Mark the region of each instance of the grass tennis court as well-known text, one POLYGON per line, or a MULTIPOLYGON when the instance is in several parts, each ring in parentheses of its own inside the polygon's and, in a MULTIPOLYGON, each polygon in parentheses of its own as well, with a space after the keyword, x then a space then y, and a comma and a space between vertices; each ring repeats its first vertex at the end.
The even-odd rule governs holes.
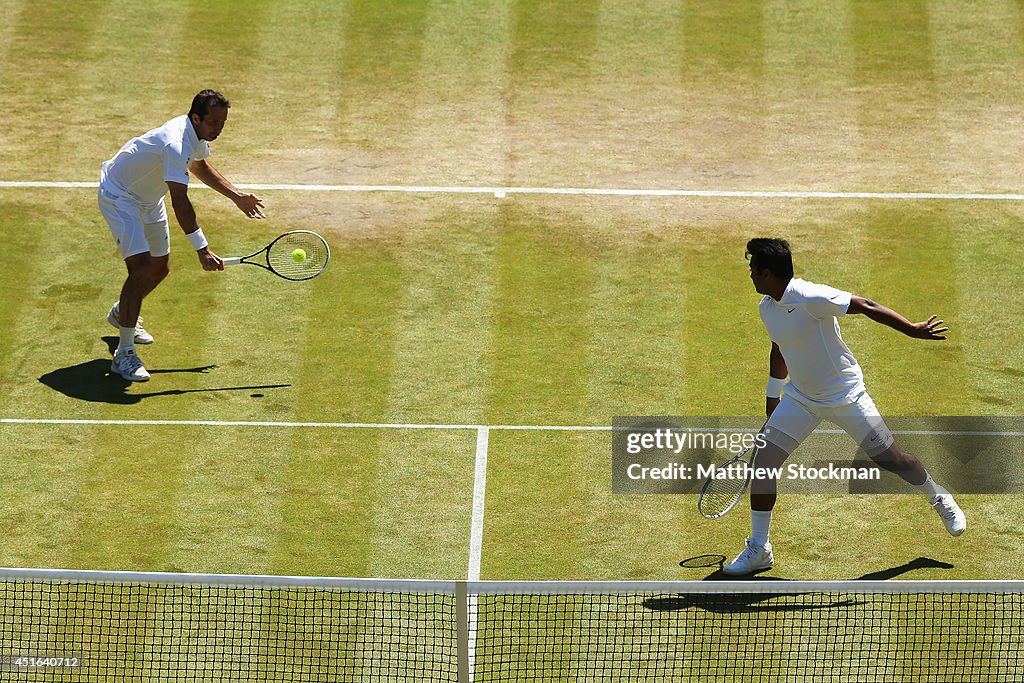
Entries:
MULTIPOLYGON (((1022 360, 1018 314, 1024 271, 1014 247, 1024 211, 1021 201, 551 195, 263 191, 270 219, 253 224, 211 191, 190 193, 214 249, 225 256, 246 254, 286 229, 316 229, 332 244, 332 264, 322 278, 295 286, 252 271, 203 274, 172 219, 172 274, 143 309, 157 344, 142 351, 154 380, 129 388, 105 374, 115 333, 103 319, 124 275, 90 188, 0 187, 0 361, 2 418, 604 427, 616 415, 756 415, 762 408, 768 346, 742 254, 747 238, 784 235, 794 246, 798 274, 875 298, 917 320, 938 312, 954 331, 941 346, 912 341, 864 320, 846 320, 843 329, 882 413, 897 415, 1019 415, 1022 360)), ((885 192, 1019 192, 1024 24, 1018 4, 992 1, 967 10, 955 2, 863 3, 523 2, 170 3, 0 3, 0 97, 11 115, 0 131, 0 181, 88 181, 125 140, 178 115, 199 87, 219 87, 232 101, 231 117, 210 161, 235 183, 885 192)), ((6 530, 0 566, 465 579, 473 518, 476 433, 472 430, 14 424, 0 424, 0 526, 6 530)), ((679 567, 686 557, 737 552, 749 522, 742 511, 714 524, 697 516, 692 497, 612 497, 607 431, 490 431, 480 579, 700 579, 708 573, 679 567)), ((972 527, 953 541, 918 497, 801 497, 782 501, 772 529, 779 561, 771 576, 806 579, 854 578, 912 564, 906 579, 997 579, 1021 577, 1018 495, 964 497, 972 527)))

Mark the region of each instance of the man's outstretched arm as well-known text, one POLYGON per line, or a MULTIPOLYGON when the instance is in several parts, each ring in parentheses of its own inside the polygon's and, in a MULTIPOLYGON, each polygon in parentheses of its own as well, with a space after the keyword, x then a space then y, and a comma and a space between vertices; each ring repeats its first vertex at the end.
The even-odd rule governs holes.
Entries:
POLYGON ((944 325, 944 321, 933 315, 923 322, 914 323, 896 312, 874 301, 858 296, 852 296, 847 314, 862 314, 874 321, 885 325, 913 338, 931 340, 946 340, 944 333, 950 329, 944 325))
POLYGON ((265 218, 262 200, 256 195, 239 191, 205 159, 193 162, 189 167, 190 172, 205 184, 233 201, 239 209, 245 213, 249 218, 260 219, 265 218))
MULTIPOLYGON (((168 181, 168 185, 172 206, 176 219, 187 236, 195 234, 202 235, 193 206, 187 194, 188 186, 184 184, 168 181)), ((197 247, 197 254, 203 268, 208 271, 223 270, 223 261, 209 249, 208 245, 204 244, 197 247)), ((205 237, 201 240, 205 243, 205 237)))

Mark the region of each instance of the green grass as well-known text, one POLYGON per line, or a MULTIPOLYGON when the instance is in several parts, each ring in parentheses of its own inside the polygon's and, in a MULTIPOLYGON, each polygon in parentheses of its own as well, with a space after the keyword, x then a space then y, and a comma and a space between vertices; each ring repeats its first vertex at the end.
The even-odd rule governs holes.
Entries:
MULTIPOLYGON (((154 381, 128 387, 103 376, 112 331, 102 319, 121 277, 97 216, 75 225, 71 217, 90 214, 91 191, 72 191, 63 206, 51 210, 54 190, 21 190, 11 213, 48 240, 38 247, 59 257, 31 262, 37 274, 10 282, 22 292, 7 315, 5 416, 110 419, 178 419, 445 424, 605 425, 621 414, 758 414, 767 350, 735 227, 688 223, 689 208, 665 202, 655 216, 610 199, 511 199, 389 196, 373 198, 374 211, 403 218, 368 234, 322 227, 334 246, 334 261, 325 276, 302 286, 282 283, 253 268, 207 275, 192 262, 176 234, 172 279, 147 302, 147 323, 159 342, 143 351, 154 381), (43 336, 27 310, 42 311, 53 324, 43 336), (74 252, 56 246, 71 235, 83 246, 74 252)), ((222 572, 458 577, 466 570, 474 448, 473 433, 164 427, 4 425, 12 469, 2 516, 11 529, 3 564, 222 572)), ((995 247, 1015 230, 1015 213, 1002 204, 949 208, 935 203, 880 207, 869 202, 812 225, 803 216, 829 207, 796 203, 792 223, 775 224, 771 232, 791 235, 807 274, 879 299, 916 318, 936 311, 950 321, 955 335, 943 344, 917 343, 863 319, 844 320, 844 335, 864 364, 869 388, 888 414, 1015 414, 1014 346, 1007 342, 1018 274, 995 247), (851 251, 831 238, 840 231, 861 236, 863 247, 851 251), (923 276, 892 279, 889 274, 917 271, 923 276)), ((742 513, 714 525, 697 519, 689 498, 611 496, 606 434, 512 432, 493 435, 490 451, 483 578, 693 578, 676 566, 681 559, 707 552, 731 553, 747 522, 742 513), (637 554, 637 537, 652 547, 637 554)), ((957 565, 956 578, 1006 577, 1003 539, 983 529, 984 510, 1013 508, 1015 497, 976 501, 977 532, 949 542, 916 497, 829 503, 858 516, 865 505, 893 527, 864 534, 856 562, 824 562, 812 547, 830 535, 831 516, 809 525, 819 501, 782 505, 775 528, 785 577, 850 578, 931 554, 957 565)), ((239 223, 207 192, 197 198, 224 253, 245 252, 262 227, 239 223)), ((317 200, 271 196, 285 213, 317 200)), ((16 271, 16 250, 4 251, 3 273, 16 271)))
MULTIPOLYGON (((606 424, 617 414, 757 414, 766 349, 734 236, 706 233, 701 244, 665 227, 666 215, 616 236, 612 225, 584 225, 587 206, 564 202, 557 222, 548 203, 516 198, 494 212, 487 201, 398 198, 378 200, 396 212, 417 211, 422 220, 391 237, 331 235, 336 257, 326 276, 307 285, 285 285, 254 269, 211 276, 186 260, 147 307, 159 343, 143 351, 155 380, 128 388, 103 377, 110 335, 101 314, 116 292, 116 268, 90 280, 88 264, 113 260, 108 248, 80 234, 84 251, 36 264, 43 274, 23 289, 9 322, 5 416, 111 419, 186 419, 474 424, 606 424), (42 310, 56 324, 41 338, 25 310, 42 310)), ((161 570, 456 577, 464 572, 474 451, 471 435, 450 432, 409 440, 399 431, 352 432, 238 429, 4 426, 11 467, 3 514, 10 533, 4 564, 161 570)), ((495 434, 490 450, 483 572, 484 578, 696 578, 678 570, 678 560, 708 552, 730 553, 747 523, 742 513, 714 525, 696 519, 689 498, 611 496, 603 434, 495 434), (638 536, 658 551, 636 552, 638 536)), ((961 332, 942 346, 911 342, 864 320, 845 321, 844 332, 863 362, 878 404, 893 414, 1013 414, 1016 405, 1012 356, 1003 337, 978 320, 978 300, 998 319, 1012 312, 1013 281, 990 273, 993 250, 961 251, 955 260, 958 286, 947 281, 887 282, 885 259, 918 252, 930 268, 935 260, 906 227, 915 220, 935 224, 939 215, 909 209, 897 216, 867 211, 862 227, 883 254, 857 270, 819 232, 814 270, 909 312, 933 295, 939 310, 961 332)), ((775 527, 787 577, 849 578, 931 554, 958 565, 958 578, 1006 577, 1004 538, 981 530, 950 546, 915 497, 898 497, 877 507, 896 526, 866 534, 856 564, 826 562, 813 550, 833 521, 808 526, 818 502, 781 507, 775 527), (905 518, 921 519, 911 534, 905 518)), ((985 231, 997 242, 1014 229, 1005 208, 986 205, 985 231)), ((972 519, 1013 506, 1014 497, 975 502, 972 519)), ((50 236, 74 231, 57 213, 35 229, 50 236)), ((223 217, 223 243, 248 244, 252 240, 223 217)), ((50 193, 21 191, 24 202, 50 202, 50 193)), ((846 499, 833 503, 858 516, 862 505, 846 499)), ((87 192, 65 211, 88 210, 87 192)), ((784 232, 801 234, 811 229, 798 224, 784 232)))
MULTIPOLYGON (((946 343, 918 343, 861 318, 841 321, 879 408, 889 415, 1021 415, 1020 292, 1024 274, 1015 246, 1024 210, 1018 202, 699 198, 265 192, 269 221, 250 223, 209 190, 191 193, 212 245, 222 255, 244 254, 285 229, 318 229, 332 243, 332 265, 320 279, 286 284, 252 268, 204 274, 174 226, 171 277, 145 304, 146 324, 159 341, 142 352, 154 380, 128 388, 104 375, 113 331, 103 320, 124 276, 91 190, 0 188, 0 417, 513 425, 609 425, 614 415, 758 415, 769 348, 742 255, 750 236, 781 235, 794 244, 798 274, 876 299, 917 320, 936 312, 953 328, 946 343)), ((235 182, 794 190, 1019 192, 1024 26, 1020 7, 1003 3, 877 3, 473 2, 468 0, 322 3, 289 1, 269 3, 0 3, 0 96, 10 116, 0 131, 0 180, 89 180, 126 139, 181 113, 201 86, 224 89, 234 107, 211 161, 235 182)), ((467 571, 475 450, 474 430, 1 425, 0 566, 445 578, 463 578, 467 571)), ((749 523, 742 511, 714 524, 698 517, 688 496, 612 496, 607 432, 492 431, 490 441, 481 576, 485 579, 701 579, 708 571, 681 569, 685 557, 736 553, 749 523)), ((965 496, 971 528, 961 539, 948 539, 922 500, 913 496, 802 496, 783 499, 773 529, 780 578, 840 579, 911 566, 902 578, 1020 578, 1020 496, 965 496)))

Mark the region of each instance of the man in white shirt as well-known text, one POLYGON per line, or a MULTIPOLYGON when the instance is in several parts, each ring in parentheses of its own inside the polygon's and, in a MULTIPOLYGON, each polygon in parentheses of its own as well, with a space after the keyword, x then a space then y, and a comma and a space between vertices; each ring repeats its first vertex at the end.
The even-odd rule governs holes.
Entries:
MULTIPOLYGON (((757 292, 764 295, 759 306, 760 315, 772 342, 766 396, 766 446, 757 453, 754 467, 775 468, 780 466, 824 418, 842 427, 879 466, 898 475, 926 495, 950 534, 958 536, 966 529, 966 519, 951 494, 933 481, 919 460, 899 449, 865 388, 861 368, 841 336, 837 317, 858 313, 915 339, 943 340, 948 329, 934 315, 916 324, 881 304, 844 291, 794 278, 791 252, 785 239, 752 239, 747 245, 751 279, 757 292)), ((750 496, 752 532, 745 549, 722 570, 729 575, 743 575, 772 567, 774 559, 768 536, 772 512, 776 501, 777 482, 773 479, 753 479, 750 496)))
POLYGON ((175 216, 205 270, 223 270, 223 262, 209 247, 187 194, 190 173, 231 200, 250 218, 264 218, 262 200, 254 195, 240 192, 207 162, 210 151, 209 143, 220 135, 227 119, 230 103, 221 93, 204 89, 194 97, 189 113, 172 119, 160 127, 128 141, 114 157, 102 164, 98 197, 99 206, 129 271, 118 302, 114 303, 107 315, 108 323, 119 329, 120 339, 112 361, 111 371, 130 381, 147 381, 150 377, 137 354, 135 345, 153 343, 153 337, 142 327, 140 313, 143 299, 159 285, 169 272, 170 237, 164 195, 169 191, 175 216))

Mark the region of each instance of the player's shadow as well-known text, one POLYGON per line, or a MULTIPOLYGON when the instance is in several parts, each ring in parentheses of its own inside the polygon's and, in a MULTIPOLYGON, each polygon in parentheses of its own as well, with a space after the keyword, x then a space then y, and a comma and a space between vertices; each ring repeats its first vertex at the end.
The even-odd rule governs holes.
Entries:
MULTIPOLYGON (((855 596, 830 602, 803 604, 778 603, 770 602, 776 599, 804 595, 800 593, 766 592, 762 593, 694 593, 648 598, 643 602, 644 607, 653 611, 675 611, 695 608, 717 613, 782 612, 843 608, 863 603, 863 599, 855 596)), ((928 558, 920 557, 898 566, 862 575, 852 580, 858 581, 891 579, 914 570, 931 568, 952 569, 956 565, 928 558)), ((751 575, 744 577, 734 577, 723 574, 720 562, 718 568, 702 580, 706 581, 737 580, 756 582, 786 582, 792 579, 751 575)), ((725 558, 719 555, 707 555, 681 561, 680 566, 693 568, 710 565, 694 562, 708 558, 725 558)))
MULTIPOLYGON (((126 380, 110 371, 110 360, 97 359, 52 371, 39 377, 39 381, 46 386, 71 398, 83 401, 126 405, 139 403, 144 399, 162 396, 172 396, 193 393, 252 390, 290 387, 290 384, 281 384, 190 389, 173 389, 143 393, 129 393, 128 389, 133 383, 126 380)), ((154 375, 165 373, 199 373, 204 374, 217 367, 212 365, 192 368, 166 369, 158 369, 149 371, 154 375)))

